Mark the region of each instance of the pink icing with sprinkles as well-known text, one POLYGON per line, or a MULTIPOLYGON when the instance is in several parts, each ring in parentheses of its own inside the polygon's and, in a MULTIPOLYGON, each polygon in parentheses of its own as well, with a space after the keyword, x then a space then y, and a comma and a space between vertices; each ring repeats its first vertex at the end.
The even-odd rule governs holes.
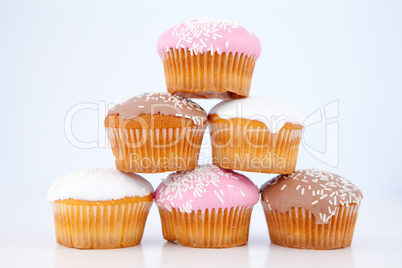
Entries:
POLYGON ((208 18, 201 18, 189 20, 172 28, 167 31, 159 38, 157 46, 158 53, 161 55, 171 49, 188 49, 193 54, 200 54, 208 52, 212 54, 217 53, 243 53, 249 57, 258 58, 261 52, 261 44, 259 39, 251 32, 237 23, 223 20, 208 18))
POLYGON ((193 211, 203 210, 202 211, 221 208, 228 209, 235 207, 252 207, 259 201, 259 191, 256 185, 246 177, 230 170, 225 170, 213 165, 202 165, 193 170, 185 171, 180 171, 169 175, 158 187, 155 192, 155 203, 159 206, 169 210, 173 208, 179 209, 182 212, 190 213, 193 211))

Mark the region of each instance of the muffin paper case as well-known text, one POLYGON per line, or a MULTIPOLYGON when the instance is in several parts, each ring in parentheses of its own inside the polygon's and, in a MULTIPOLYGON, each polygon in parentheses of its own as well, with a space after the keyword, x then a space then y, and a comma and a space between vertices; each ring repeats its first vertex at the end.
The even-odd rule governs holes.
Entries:
POLYGON ((200 149, 206 125, 207 116, 205 111, 197 104, 185 98, 167 93, 145 93, 128 100, 111 109, 105 120, 105 124, 115 159, 116 167, 121 171, 127 172, 150 173, 194 169, 197 165, 200 149))
POLYGON ((191 171, 183 171, 172 174, 160 184, 155 193, 155 201, 158 206, 161 218, 163 237, 167 240, 189 247, 212 248, 223 248, 239 246, 247 243, 248 239, 250 219, 253 207, 259 199, 258 188, 248 179, 240 174, 211 165, 203 165, 191 171))
POLYGON ((67 176, 58 178, 57 182, 50 188, 47 199, 51 204, 53 208, 55 227, 56 241, 64 246, 85 249, 102 249, 134 246, 140 243, 148 214, 153 202, 153 188, 144 178, 134 174, 125 174, 114 169, 97 168, 75 172, 67 176))
POLYGON ((213 163, 218 166, 224 168, 247 171, 269 173, 288 174, 294 172, 296 167, 303 126, 303 116, 296 110, 290 106, 270 98, 262 97, 247 97, 249 98, 238 100, 224 101, 215 106, 209 113, 209 123, 212 146, 213 163))
POLYGON ((147 217, 152 204, 153 195, 142 198, 126 198, 113 201, 92 201, 60 200, 52 203, 54 214, 55 228, 57 244, 58 243, 68 247, 87 249, 100 249, 128 247, 138 245, 141 241, 143 234, 147 217))
POLYGON ((176 242, 184 246, 190 247, 207 248, 226 248, 244 245, 248 242, 248 237, 252 208, 239 207, 222 209, 222 208, 203 211, 199 210, 197 212, 193 211, 191 213, 183 212, 174 208, 170 211, 164 208, 158 207, 161 217, 163 237, 167 240, 172 242, 176 242))
POLYGON ((159 38, 157 48, 163 62, 167 87, 169 93, 176 93, 182 96, 194 98, 217 98, 226 99, 248 97, 253 73, 256 61, 261 52, 261 45, 259 40, 253 33, 236 23, 222 20, 207 18, 200 18, 187 21, 170 29, 159 38))
POLYGON ((282 213, 275 210, 270 210, 266 203, 262 201, 262 204, 269 229, 270 238, 272 243, 292 248, 311 249, 316 249, 320 250, 344 248, 351 245, 358 213, 359 206, 355 204, 348 206, 338 206, 335 213, 331 218, 327 224, 316 224, 316 219, 314 215, 306 209, 298 207, 299 208, 292 207, 288 212, 282 213))
POLYGON ((183 128, 142 129, 132 129, 108 128, 108 134, 110 143, 116 160, 115 163, 118 170, 125 172, 151 173, 193 169, 197 166, 201 145, 206 125, 183 128))
POLYGON ((272 242, 279 245, 294 248, 323 250, 343 248, 351 245, 361 200, 363 196, 358 188, 339 175, 312 169, 305 169, 286 176, 281 175, 267 182, 261 189, 262 198, 261 202, 266 216, 270 237, 272 242))

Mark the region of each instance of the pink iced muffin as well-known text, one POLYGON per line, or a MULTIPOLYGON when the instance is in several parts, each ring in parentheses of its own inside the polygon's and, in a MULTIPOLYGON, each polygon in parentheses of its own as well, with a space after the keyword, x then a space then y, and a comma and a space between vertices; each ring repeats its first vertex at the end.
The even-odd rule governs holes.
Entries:
POLYGON ((248 97, 255 63, 261 52, 260 40, 251 32, 237 23, 224 20, 205 18, 189 20, 166 31, 158 40, 157 49, 163 62, 168 92, 191 98, 217 98, 226 99, 248 97))
POLYGON ((161 216, 163 236, 167 240, 189 247, 212 248, 225 248, 238 246, 246 244, 248 240, 250 218, 253 207, 259 200, 259 189, 248 178, 238 173, 211 165, 203 165, 189 171, 181 171, 171 174, 160 184, 155 193, 155 200, 161 216))

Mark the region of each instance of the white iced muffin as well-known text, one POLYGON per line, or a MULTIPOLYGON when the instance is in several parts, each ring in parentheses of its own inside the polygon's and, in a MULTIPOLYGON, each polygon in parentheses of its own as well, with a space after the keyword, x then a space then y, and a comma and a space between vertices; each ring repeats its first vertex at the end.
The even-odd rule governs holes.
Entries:
POLYGON ((140 243, 148 214, 153 202, 153 189, 151 184, 139 175, 120 172, 114 168, 95 168, 73 172, 67 176, 59 177, 55 184, 49 189, 47 199, 53 207, 56 237, 57 242, 67 247, 80 248, 116 248, 134 246, 140 243))

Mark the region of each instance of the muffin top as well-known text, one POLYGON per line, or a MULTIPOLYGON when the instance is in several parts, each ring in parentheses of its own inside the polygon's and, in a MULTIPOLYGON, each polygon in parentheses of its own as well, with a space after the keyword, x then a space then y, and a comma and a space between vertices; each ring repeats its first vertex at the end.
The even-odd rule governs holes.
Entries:
POLYGON ((134 97, 110 109, 108 115, 119 115, 126 120, 134 119, 138 116, 148 114, 153 115, 158 114, 174 116, 189 119, 196 125, 204 125, 207 121, 207 115, 204 109, 194 102, 189 99, 168 93, 161 93, 144 93, 134 97))
POLYGON ((259 38, 237 23, 223 20, 208 18, 191 19, 172 28, 167 31, 159 38, 157 46, 158 53, 161 55, 171 49, 186 49, 195 54, 201 54, 207 52, 222 54, 220 53, 243 53, 247 56, 257 59, 261 52, 261 46, 259 38))
POLYGON ((271 133, 278 133, 283 126, 287 123, 290 123, 303 126, 304 118, 301 113, 291 106, 271 98, 259 96, 247 97, 249 98, 230 100, 224 100, 213 107, 209 113, 209 115, 215 114, 224 119, 239 118, 260 121, 266 125, 271 133))
POLYGON ((246 177, 230 170, 225 170, 213 165, 203 165, 197 167, 193 170, 187 171, 180 171, 169 175, 158 187, 155 192, 155 203, 159 206, 169 210, 173 208, 178 209, 182 212, 192 213, 192 211, 217 209, 221 208, 223 209, 237 207, 252 207, 258 202, 259 196, 258 188, 246 177))
POLYGON ((152 185, 146 180, 139 175, 120 172, 114 168, 95 168, 77 171, 76 171, 66 176, 60 176, 48 192, 47 199, 48 202, 69 199, 91 201, 104 201, 122 199, 126 197, 142 197, 150 195, 153 191, 152 185))
POLYGON ((316 224, 326 224, 329 220, 336 212, 337 207, 340 205, 349 207, 349 204, 360 204, 363 196, 360 190, 353 184, 341 176, 328 172, 312 169, 304 169, 288 175, 280 175, 270 180, 261 187, 262 201, 267 203, 269 209, 277 210, 283 213, 287 212, 291 207, 300 207, 308 210, 316 217, 316 224))

